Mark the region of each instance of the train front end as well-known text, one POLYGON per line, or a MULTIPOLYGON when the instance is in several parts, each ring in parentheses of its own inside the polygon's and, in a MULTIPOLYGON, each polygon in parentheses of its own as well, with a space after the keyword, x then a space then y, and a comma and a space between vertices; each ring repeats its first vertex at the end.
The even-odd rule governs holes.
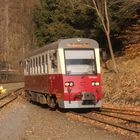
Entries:
POLYGON ((99 49, 98 44, 95 40, 87 39, 70 39, 61 42, 59 47, 61 48, 59 50, 61 55, 60 59, 63 79, 64 95, 63 100, 58 100, 58 105, 62 108, 100 108, 102 105, 102 94, 101 81, 100 64, 99 49))

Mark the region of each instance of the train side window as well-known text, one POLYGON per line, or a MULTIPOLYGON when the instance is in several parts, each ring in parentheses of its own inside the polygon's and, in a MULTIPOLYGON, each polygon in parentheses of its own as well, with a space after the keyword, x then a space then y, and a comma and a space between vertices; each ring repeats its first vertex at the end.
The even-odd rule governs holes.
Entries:
POLYGON ((32 59, 30 59, 30 69, 32 66, 32 59))
POLYGON ((42 55, 42 66, 44 63, 44 55, 42 55))
POLYGON ((24 74, 27 75, 27 61, 28 60, 24 61, 24 74))
POLYGON ((48 73, 48 54, 45 54, 45 73, 48 73))
POLYGON ((26 61, 26 73, 28 76, 28 61, 26 61))
POLYGON ((30 74, 34 73, 33 72, 32 61, 32 60, 31 58, 30 63, 30 74))
POLYGON ((33 74, 35 74, 35 58, 33 58, 33 74))
POLYGON ((39 55, 39 68, 38 72, 41 73, 41 57, 39 55))
POLYGON ((51 71, 53 72, 57 72, 58 65, 57 62, 57 50, 54 50, 51 52, 50 53, 49 57, 50 55, 51 67, 51 71))
POLYGON ((36 57, 36 72, 34 73, 38 74, 38 57, 36 57))
POLYGON ((41 64, 41 59, 39 55, 39 67, 41 64))
POLYGON ((31 73, 31 58, 29 61, 29 76, 31 73))
POLYGON ((45 62, 44 55, 42 55, 42 72, 45 73, 45 62))
POLYGON ((46 55, 46 64, 48 64, 48 55, 46 53, 45 57, 46 55))
POLYGON ((27 60, 27 75, 30 75, 30 60, 27 60))
POLYGON ((24 73, 26 76, 26 61, 23 61, 23 63, 24 73))

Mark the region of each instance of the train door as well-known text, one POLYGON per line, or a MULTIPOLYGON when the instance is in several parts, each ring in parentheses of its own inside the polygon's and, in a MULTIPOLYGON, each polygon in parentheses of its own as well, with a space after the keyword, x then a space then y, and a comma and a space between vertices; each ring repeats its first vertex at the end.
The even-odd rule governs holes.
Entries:
POLYGON ((54 74, 54 73, 58 73, 58 59, 57 50, 53 50, 49 51, 49 73, 54 74))

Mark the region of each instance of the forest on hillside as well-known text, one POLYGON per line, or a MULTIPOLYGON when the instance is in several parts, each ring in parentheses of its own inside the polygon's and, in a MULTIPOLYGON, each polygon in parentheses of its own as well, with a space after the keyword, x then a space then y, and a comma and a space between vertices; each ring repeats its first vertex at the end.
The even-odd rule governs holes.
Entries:
POLYGON ((34 5, 37 4, 37 0, 11 0, 0 0, 0 59, 0 67, 1 69, 6 66, 5 62, 11 65, 13 69, 14 68, 17 68, 18 64, 18 61, 24 57, 24 55, 29 48, 34 44, 33 26, 32 17, 32 12, 34 8, 34 5))
MULTIPOLYGON (((93 38, 99 41, 102 46, 100 47, 104 47, 104 44, 106 44, 106 35, 104 32, 103 25, 100 21, 100 18, 94 6, 93 1, 97 2, 96 3, 103 21, 104 20, 106 24, 107 22, 105 12, 105 8, 104 10, 105 5, 104 3, 106 0, 76 0, 78 1, 72 0, 40 0, 40 6, 36 7, 33 14, 33 20, 35 24, 35 34, 37 38, 38 44, 40 46, 42 46, 47 43, 50 42, 56 41, 58 39, 63 38, 76 37, 80 37, 93 38)), ((131 25, 132 23, 136 23, 136 20, 140 17, 136 17, 136 16, 140 15, 140 2, 137 0, 107 0, 107 9, 109 21, 110 21, 110 31, 111 37, 114 42, 117 40, 121 42, 124 42, 117 36, 120 36, 123 29, 124 31, 126 27, 131 25)))
MULTIPOLYGON (((9 67, 13 69, 18 69, 19 63, 24 57, 27 52, 36 48, 57 40, 61 38, 80 37, 93 38, 99 41, 101 47, 108 47, 106 40, 106 35, 104 31, 103 26, 97 13, 94 7, 93 1, 95 1, 100 12, 103 20, 106 24, 104 5, 104 0, 48 0, 0 0, 0 63, 0 69, 4 69, 5 67, 9 67)), ((110 22, 110 35, 114 50, 120 50, 127 44, 135 44, 140 42, 139 36, 140 34, 140 4, 139 0, 107 0, 108 18, 110 22)))

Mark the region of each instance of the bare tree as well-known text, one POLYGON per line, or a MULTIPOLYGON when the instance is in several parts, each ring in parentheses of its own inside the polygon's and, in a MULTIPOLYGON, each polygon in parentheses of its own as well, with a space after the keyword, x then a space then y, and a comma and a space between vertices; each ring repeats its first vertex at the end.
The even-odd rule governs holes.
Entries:
POLYGON ((108 12, 107 7, 107 0, 101 0, 99 3, 99 1, 97 2, 96 0, 92 0, 93 2, 93 7, 96 11, 97 14, 99 18, 99 20, 102 26, 107 38, 109 48, 113 64, 114 68, 114 70, 117 74, 118 72, 117 66, 116 64, 113 51, 112 46, 110 35, 110 24, 108 12))
POLYGON ((9 32, 9 6, 8 2, 10 1, 6 0, 5 1, 5 43, 4 47, 5 45, 5 50, 4 55, 5 53, 4 58, 5 59, 3 60, 8 61, 8 56, 9 52, 8 54, 9 50, 9 40, 8 36, 9 32))

